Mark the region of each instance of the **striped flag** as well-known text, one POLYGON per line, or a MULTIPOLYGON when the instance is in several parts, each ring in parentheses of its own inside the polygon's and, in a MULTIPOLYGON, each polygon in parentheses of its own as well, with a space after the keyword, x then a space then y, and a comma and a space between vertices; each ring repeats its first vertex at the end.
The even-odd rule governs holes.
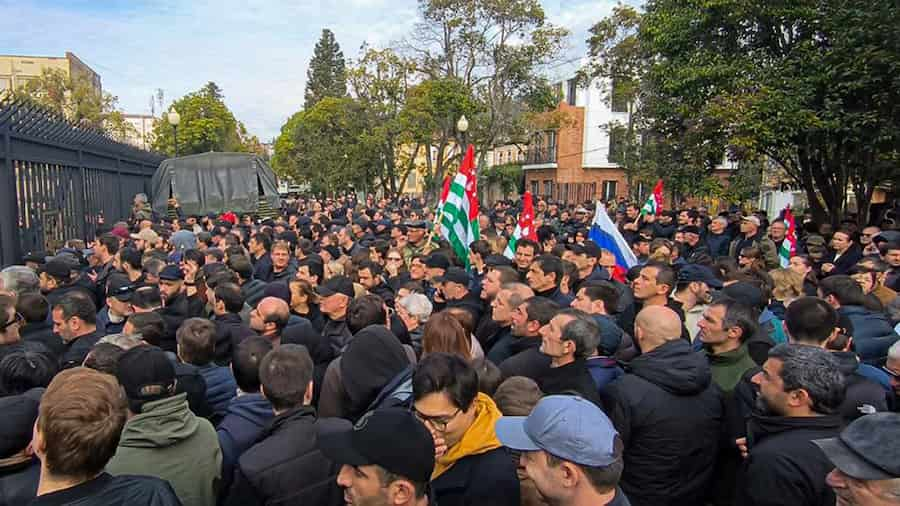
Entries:
POLYGON ((435 215, 439 216, 445 203, 450 190, 451 178, 450 176, 446 176, 443 183, 441 196, 437 204, 436 209, 435 215))
POLYGON ((789 206, 784 209, 782 218, 786 225, 787 230, 786 235, 778 251, 779 261, 782 268, 786 268, 789 266, 791 257, 796 255, 796 242, 797 244, 795 225, 795 221, 789 206))
POLYGON ((519 216, 517 225, 512 236, 508 242, 504 254, 507 258, 514 259, 516 246, 519 239, 524 238, 537 241, 537 236, 534 227, 534 215, 532 195, 528 190, 523 194, 523 206, 522 211, 519 216))
POLYGON ((652 195, 650 196, 641 209, 640 214, 643 215, 649 214, 658 215, 662 212, 663 202, 663 183, 662 179, 659 179, 654 187, 652 195))
POLYGON ((595 214, 589 233, 589 239, 593 241, 600 247, 609 251, 614 255, 616 264, 614 278, 623 282, 625 273, 632 267, 638 263, 636 256, 618 229, 609 217, 602 202, 597 202, 595 214))
POLYGON ((449 242, 457 256, 468 268, 470 264, 468 250, 471 243, 479 239, 477 187, 474 160, 474 151, 473 146, 469 145, 459 170, 452 181, 444 204, 441 222, 441 236, 449 242))

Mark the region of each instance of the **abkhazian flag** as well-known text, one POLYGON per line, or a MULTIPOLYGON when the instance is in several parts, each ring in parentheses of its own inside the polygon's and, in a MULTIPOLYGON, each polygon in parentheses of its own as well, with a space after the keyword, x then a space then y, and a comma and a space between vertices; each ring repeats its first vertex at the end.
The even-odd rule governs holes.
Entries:
POLYGON ((439 216, 443 208, 445 202, 449 193, 451 182, 451 176, 446 176, 443 183, 441 196, 437 204, 436 211, 436 216, 439 216))
POLYGON ((786 225, 787 230, 786 235, 778 251, 779 261, 782 268, 787 268, 790 263, 790 258, 796 255, 796 242, 797 244, 795 225, 795 221, 789 206, 784 209, 782 218, 786 225))
POLYGON ((468 251, 471 243, 479 239, 477 186, 474 159, 474 151, 473 146, 469 145, 459 170, 451 182, 447 196, 443 206, 440 232, 442 237, 448 241, 459 259, 469 268, 470 264, 468 251))
POLYGON ((662 212, 663 202, 663 180, 659 179, 654 187, 652 195, 650 196, 641 209, 640 214, 643 215, 649 214, 658 215, 662 212))
POLYGON ((527 190, 522 197, 523 201, 522 211, 519 215, 517 225, 512 236, 508 242, 507 246, 504 252, 504 256, 511 259, 514 258, 516 246, 519 239, 524 238, 537 241, 537 236, 534 227, 534 215, 532 195, 527 190))

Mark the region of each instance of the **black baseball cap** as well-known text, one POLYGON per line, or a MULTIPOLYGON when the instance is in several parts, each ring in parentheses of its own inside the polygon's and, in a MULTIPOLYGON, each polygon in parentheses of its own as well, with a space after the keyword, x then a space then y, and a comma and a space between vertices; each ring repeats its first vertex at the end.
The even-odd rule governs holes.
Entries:
POLYGON ((734 283, 723 288, 720 293, 730 298, 744 303, 753 308, 760 309, 766 306, 766 303, 763 299, 762 291, 757 286, 745 281, 734 283))
POLYGON ((73 266, 67 261, 57 257, 54 257, 40 267, 39 272, 48 274, 50 276, 62 279, 68 279, 71 277, 71 273, 73 266))
POLYGON ((138 407, 131 412, 140 413, 139 406, 146 402, 158 400, 169 397, 175 393, 175 381, 176 377, 174 366, 162 349, 154 346, 137 346, 127 351, 119 358, 116 376, 123 388, 132 408, 138 407))
POLYGON ((159 280, 175 281, 179 281, 184 279, 184 274, 179 266, 170 264, 165 266, 159 273, 159 280))
POLYGON ((721 289, 723 285, 720 279, 715 277, 711 269, 705 266, 696 264, 686 264, 678 271, 677 281, 686 283, 693 282, 702 282, 711 288, 721 289))
POLYGON ((681 232, 684 233, 691 233, 697 235, 701 235, 700 229, 696 226, 692 225, 688 225, 681 228, 681 232))
POLYGON ((355 292, 352 281, 347 276, 336 276, 329 279, 318 288, 319 296, 326 297, 339 293, 351 298, 354 298, 355 292))
POLYGON ((46 263, 46 258, 47 256, 45 252, 29 252, 24 255, 23 260, 25 262, 32 262, 37 263, 42 265, 46 263))
POLYGON ((120 301, 125 302, 130 301, 135 288, 128 277, 126 275, 119 273, 113 273, 109 275, 106 286, 106 297, 113 297, 120 301))
POLYGON ((377 465, 389 472, 409 479, 418 483, 428 483, 431 479, 435 461, 433 438, 425 426, 410 411, 399 408, 388 408, 371 411, 358 420, 352 429, 320 434, 318 441, 319 447, 326 457, 338 464, 354 466, 377 465))
POLYGON ((450 266, 450 262, 447 256, 441 253, 432 253, 424 259, 424 265, 429 268, 433 268, 448 269, 450 266))
POLYGON ((502 255, 488 255, 485 259, 485 265, 490 267, 507 266, 512 266, 512 260, 502 255))
POLYGON ((444 274, 436 278, 435 281, 440 283, 447 282, 457 283, 464 286, 468 286, 470 279, 468 274, 464 269, 457 267, 451 267, 446 270, 444 274))

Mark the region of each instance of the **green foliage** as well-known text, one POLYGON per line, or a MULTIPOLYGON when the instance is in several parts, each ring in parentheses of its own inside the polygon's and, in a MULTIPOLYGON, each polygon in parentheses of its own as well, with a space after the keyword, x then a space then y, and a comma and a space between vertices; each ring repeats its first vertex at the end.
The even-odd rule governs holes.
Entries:
POLYGON ((499 186, 501 193, 505 195, 512 194, 519 194, 524 191, 523 184, 524 180, 522 166, 518 164, 508 163, 478 170, 479 188, 483 188, 499 186))
POLYGON ((125 120, 121 112, 116 109, 117 97, 105 92, 100 93, 85 78, 69 77, 62 69, 43 69, 41 76, 28 82, 24 89, 16 92, 26 95, 38 103, 77 124, 104 131, 114 138, 121 141, 129 135, 136 133, 134 127, 125 120))
POLYGON ((278 174, 294 181, 309 182, 313 191, 330 193, 342 190, 365 188, 371 176, 370 170, 377 164, 377 146, 373 146, 371 138, 365 134, 368 126, 361 103, 349 97, 340 98, 326 97, 311 108, 297 113, 290 118, 276 142, 276 153, 275 166, 278 174))
POLYGON ((322 34, 315 47, 313 56, 310 61, 307 76, 304 108, 309 109, 325 97, 334 97, 339 98, 347 96, 347 80, 344 56, 331 30, 323 29, 322 34))
MULTIPOLYGON (((180 122, 177 128, 178 152, 179 156, 215 151, 222 152, 259 152, 262 148, 257 138, 249 135, 244 125, 236 120, 234 116, 224 103, 222 91, 214 82, 208 82, 204 87, 177 100, 171 106, 180 114, 180 122)), ((175 154, 174 128, 168 123, 166 113, 154 123, 153 136, 155 150, 171 155, 175 154)))
POLYGON ((727 150, 738 160, 753 160, 765 157, 775 162, 806 191, 811 209, 818 220, 838 223, 846 209, 848 189, 854 192, 864 221, 875 186, 900 179, 900 114, 897 107, 900 102, 900 47, 896 43, 896 21, 900 16, 900 5, 891 0, 854 1, 824 0, 797 0, 788 3, 759 0, 692 1, 650 0, 640 23, 640 47, 646 61, 643 98, 656 131, 676 142, 685 159, 705 168, 727 150))

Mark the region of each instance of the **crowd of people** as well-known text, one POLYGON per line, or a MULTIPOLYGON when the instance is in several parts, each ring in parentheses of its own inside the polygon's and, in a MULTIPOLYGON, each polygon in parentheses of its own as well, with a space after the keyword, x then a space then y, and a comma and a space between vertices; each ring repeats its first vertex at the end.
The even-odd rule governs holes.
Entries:
POLYGON ((500 201, 479 213, 480 236, 461 259, 433 226, 435 212, 418 199, 289 198, 276 218, 234 215, 182 216, 175 202, 170 216, 158 217, 137 197, 130 220, 99 226, 90 241, 71 239, 59 251, 30 253, 0 274, 0 505, 404 505, 867 506, 900 504, 900 229, 890 216, 861 228, 848 219, 837 230, 798 215, 796 249, 784 267, 779 257, 789 228, 782 219, 736 210, 714 214, 697 207, 646 215, 635 204, 611 201, 606 209, 638 261, 631 269, 617 264, 617 255, 589 238, 594 209, 535 199, 536 240, 517 238, 512 259, 502 255, 516 227, 517 203, 500 201))

